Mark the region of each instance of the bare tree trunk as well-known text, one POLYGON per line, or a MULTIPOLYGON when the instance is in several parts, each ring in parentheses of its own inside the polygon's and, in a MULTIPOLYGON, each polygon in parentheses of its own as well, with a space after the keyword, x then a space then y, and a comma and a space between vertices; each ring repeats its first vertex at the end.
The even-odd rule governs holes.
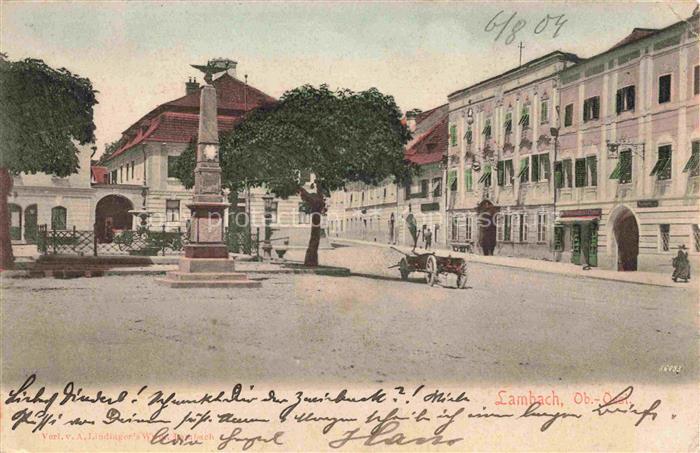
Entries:
POLYGON ((10 269, 14 267, 14 259, 11 242, 10 231, 10 222, 11 222, 8 202, 8 198, 13 186, 13 179, 8 169, 4 167, 0 167, 0 269, 10 269))
POLYGON ((309 206, 311 210, 311 231, 310 238, 305 255, 304 265, 308 267, 318 267, 318 251, 320 243, 321 233, 321 223, 322 215, 325 210, 325 199, 319 187, 316 193, 310 193, 303 188, 300 188, 300 196, 309 206))

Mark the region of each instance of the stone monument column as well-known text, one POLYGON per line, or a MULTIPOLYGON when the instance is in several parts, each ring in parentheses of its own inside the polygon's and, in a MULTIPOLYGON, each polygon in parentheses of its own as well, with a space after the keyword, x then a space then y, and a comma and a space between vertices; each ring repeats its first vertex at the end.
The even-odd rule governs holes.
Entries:
POLYGON ((221 188, 221 170, 219 162, 219 145, 218 134, 216 89, 211 85, 207 84, 201 89, 199 124, 199 131, 196 156, 194 195, 192 203, 187 205, 191 209, 192 223, 190 234, 190 243, 185 248, 185 257, 190 258, 228 258, 228 251, 224 241, 224 219, 225 211, 229 204, 225 201, 221 188))
POLYGON ((201 89, 198 139, 196 157, 194 196, 192 202, 187 205, 191 211, 191 226, 189 244, 184 247, 184 255, 180 258, 178 271, 168 272, 165 278, 157 281, 171 287, 261 287, 261 282, 248 280, 246 274, 235 272, 235 261, 230 258, 224 239, 224 213, 229 205, 222 194, 221 181, 221 170, 219 162, 219 150, 216 91, 212 83, 212 74, 226 69, 217 66, 210 61, 206 66, 194 66, 205 72, 206 85, 201 89))

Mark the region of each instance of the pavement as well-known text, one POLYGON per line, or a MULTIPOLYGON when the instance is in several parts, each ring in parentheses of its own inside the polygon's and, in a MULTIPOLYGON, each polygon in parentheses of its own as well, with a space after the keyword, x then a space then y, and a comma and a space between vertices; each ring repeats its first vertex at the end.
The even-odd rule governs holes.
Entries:
MULTIPOLYGON (((692 279, 689 283, 679 282, 673 282, 670 275, 658 273, 637 271, 633 272, 622 272, 594 267, 587 270, 575 264, 524 258, 500 256, 486 256, 461 252, 456 252, 450 249, 425 250, 420 248, 416 248, 417 253, 433 252, 445 256, 461 257, 472 263, 478 263, 487 265, 531 270, 537 272, 582 278, 667 287, 690 288, 697 289, 697 284, 692 279)), ((336 244, 357 245, 389 248, 393 246, 389 244, 350 239, 333 238, 330 242, 336 244)), ((411 247, 394 245, 394 247, 407 253, 411 253, 411 247)))
POLYGON ((83 386, 98 383, 219 383, 224 382, 335 383, 430 382, 552 384, 607 383, 690 383, 698 379, 697 291, 581 278, 473 262, 467 288, 458 291, 451 276, 431 288, 417 272, 402 282, 396 269, 387 269, 397 261, 397 252, 382 247, 348 246, 320 253, 322 264, 349 267, 353 273, 349 278, 315 275, 259 274, 263 288, 231 290, 213 288, 180 290, 160 286, 148 275, 118 275, 110 278, 50 279, 10 279, 1 281, 2 376, 5 382, 18 382, 34 371, 42 381, 61 384, 78 378, 83 386), (678 366, 679 373, 662 371, 666 365, 678 366))

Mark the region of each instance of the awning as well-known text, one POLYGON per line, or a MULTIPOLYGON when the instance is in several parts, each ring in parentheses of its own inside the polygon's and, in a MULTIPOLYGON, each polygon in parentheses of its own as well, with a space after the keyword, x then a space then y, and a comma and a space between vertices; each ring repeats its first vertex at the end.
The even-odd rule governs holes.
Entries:
POLYGON ((558 224, 559 223, 569 223, 588 222, 597 221, 601 218, 598 216, 573 216, 571 217, 561 217, 557 219, 558 224))

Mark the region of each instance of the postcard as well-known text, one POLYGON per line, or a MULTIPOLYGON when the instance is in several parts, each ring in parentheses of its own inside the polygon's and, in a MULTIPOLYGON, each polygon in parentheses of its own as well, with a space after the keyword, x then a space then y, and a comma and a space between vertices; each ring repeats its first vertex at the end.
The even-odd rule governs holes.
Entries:
POLYGON ((3 452, 192 451, 699 451, 698 270, 700 266, 700 10, 696 2, 254 1, 7 1, 0 3, 0 448, 3 452))

